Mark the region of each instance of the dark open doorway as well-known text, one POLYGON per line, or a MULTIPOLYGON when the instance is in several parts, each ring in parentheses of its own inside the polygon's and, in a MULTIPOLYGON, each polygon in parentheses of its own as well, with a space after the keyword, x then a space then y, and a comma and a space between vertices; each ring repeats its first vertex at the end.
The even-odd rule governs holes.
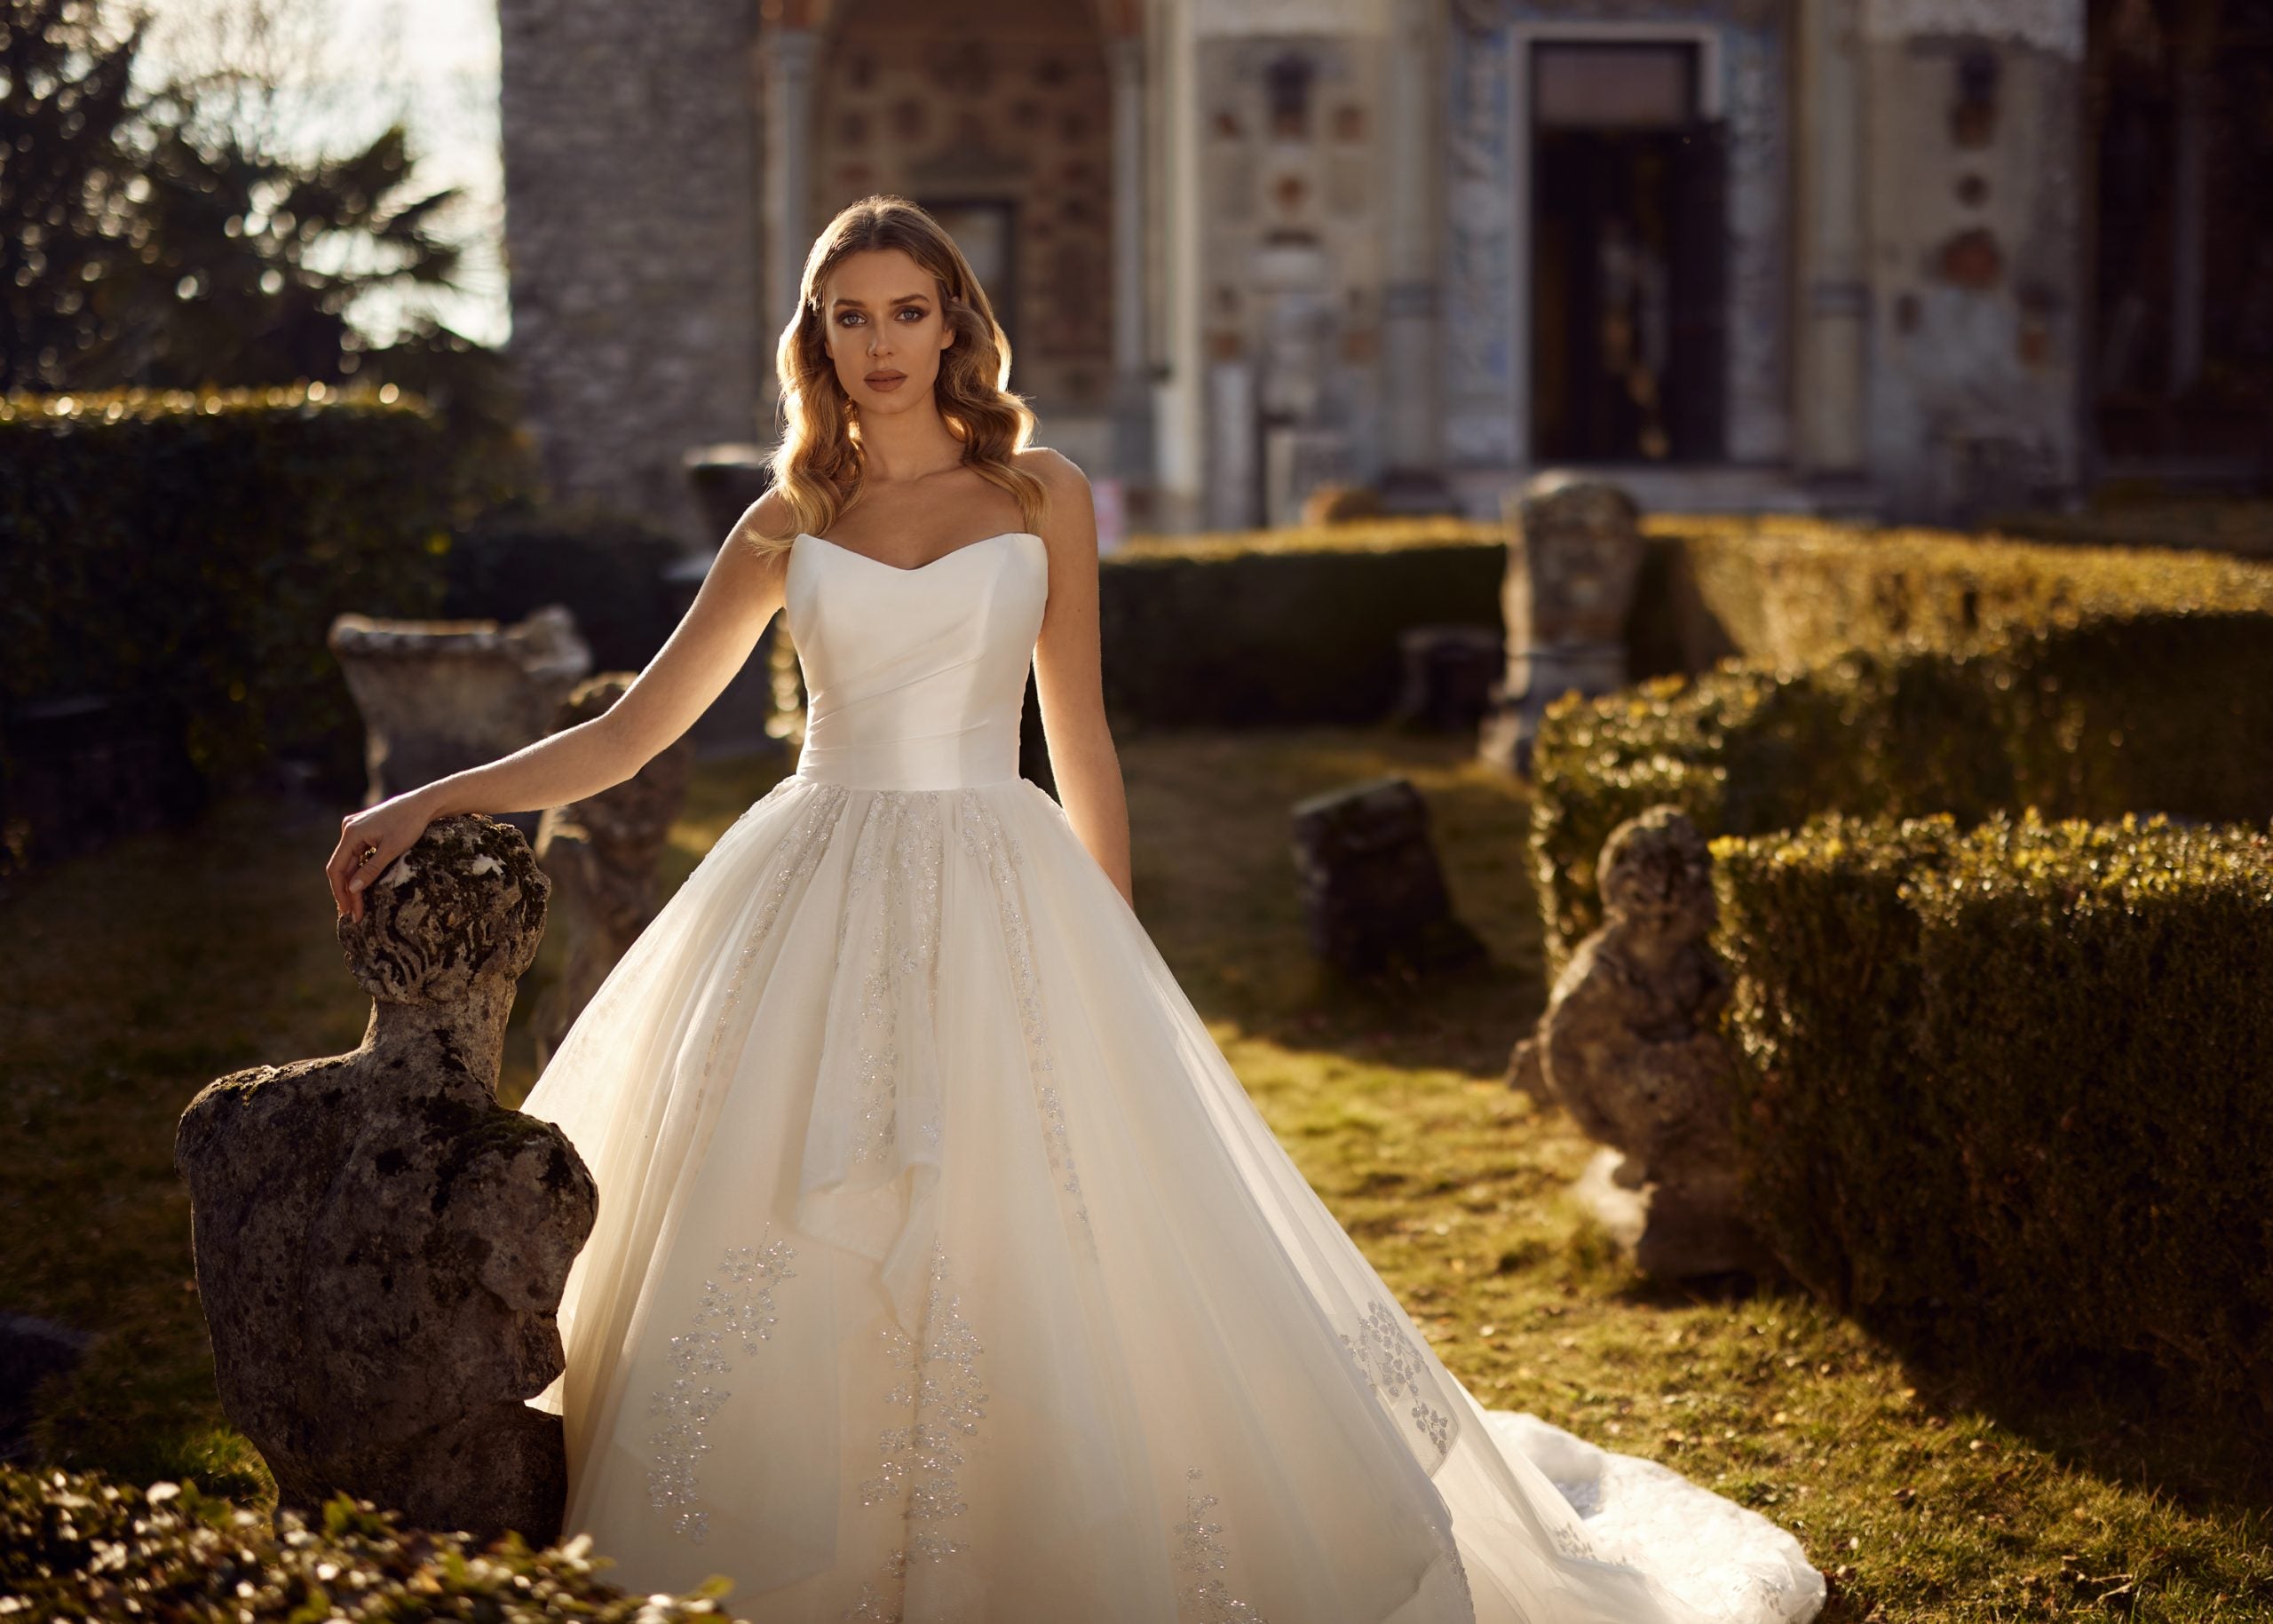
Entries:
POLYGON ((2092 0, 2086 93, 2094 181, 2093 427, 2103 477, 2266 483, 2273 481, 2273 12, 2256 0, 2092 0))
POLYGON ((1724 454, 1725 162, 1722 124, 1700 115, 1699 48, 1684 43, 1540 44, 1532 59, 1532 412, 1535 457, 1554 462, 1708 461, 1724 454))

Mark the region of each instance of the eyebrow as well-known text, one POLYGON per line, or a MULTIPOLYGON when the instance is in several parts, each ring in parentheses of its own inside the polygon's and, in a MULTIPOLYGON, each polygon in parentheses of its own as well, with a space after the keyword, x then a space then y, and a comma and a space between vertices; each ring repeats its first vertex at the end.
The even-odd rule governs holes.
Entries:
MULTIPOLYGON (((911 293, 899 296, 888 302, 895 305, 923 302, 931 297, 924 293, 911 293)), ((861 301, 841 296, 832 302, 832 308, 850 307, 865 310, 866 306, 861 301)))

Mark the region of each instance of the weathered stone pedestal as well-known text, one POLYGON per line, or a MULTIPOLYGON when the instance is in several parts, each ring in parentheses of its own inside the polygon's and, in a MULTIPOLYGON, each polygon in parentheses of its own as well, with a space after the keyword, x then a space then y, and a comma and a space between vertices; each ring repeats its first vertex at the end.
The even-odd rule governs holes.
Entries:
POLYGON ((348 1055, 244 1071, 209 1085, 187 1107, 178 1131, 175 1164, 191 1188, 197 1283, 210 1332, 223 1408, 268 1461, 284 1503, 310 1509, 343 1490, 400 1512, 413 1525, 491 1537, 512 1528, 537 1545, 558 1537, 566 1486, 561 1417, 527 1406, 564 1367, 555 1315, 570 1265, 595 1221, 596 1186, 575 1151, 556 1127, 503 1108, 494 1098, 503 1032, 517 978, 537 950, 548 884, 518 831, 486 818, 440 820, 368 891, 363 920, 338 922, 350 971, 376 1001, 364 1043, 348 1055))
MULTIPOLYGON (((543 814, 536 843, 536 859, 552 883, 551 919, 546 957, 550 974, 537 993, 534 1025, 541 1071, 601 983, 655 914, 660 860, 685 795, 693 765, 694 746, 683 737, 652 758, 634 777, 600 794, 543 814)), ((565 729, 606 714, 635 680, 630 673, 606 673, 583 683, 562 707, 557 727, 565 729)))
POLYGON ((490 621, 449 622, 388 621, 346 614, 335 620, 328 637, 365 724, 368 804, 503 756, 544 735, 562 701, 591 669, 592 655, 568 609, 553 605, 507 627, 490 621))
POLYGON ((1532 743, 1547 705, 1568 691, 1591 696, 1612 692, 1626 684, 1625 626, 1642 560, 1638 508, 1622 490, 1600 481, 1552 471, 1528 480, 1506 503, 1510 535, 1502 599, 1507 667, 1479 736, 1479 755, 1508 772, 1528 773, 1532 743))
POLYGON ((1438 859, 1430 837, 1427 804, 1406 780, 1391 776, 1303 800, 1294 808, 1294 848, 1311 951, 1343 973, 1367 977, 1396 965, 1414 970, 1445 968, 1482 957, 1484 946, 1469 929, 1453 915, 1438 859))
POLYGON ((1770 1261, 1742 1218, 1727 1054, 1717 1024, 1728 988, 1707 940, 1717 917, 1707 844, 1690 820, 1675 808, 1659 805, 1617 827, 1604 844, 1598 867, 1604 924, 1581 943, 1555 986, 1537 1031, 1515 1047, 1509 1070, 1510 1084, 1565 1106, 1588 1135, 1610 1147, 1588 1168, 1574 1192, 1649 1275, 1676 1278, 1767 1269, 1770 1261))

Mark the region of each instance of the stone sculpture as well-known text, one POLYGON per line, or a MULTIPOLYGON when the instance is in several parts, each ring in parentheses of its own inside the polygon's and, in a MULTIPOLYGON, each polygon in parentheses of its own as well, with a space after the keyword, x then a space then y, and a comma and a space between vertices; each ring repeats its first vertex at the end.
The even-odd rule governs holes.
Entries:
MULTIPOLYGON (((384 621, 357 614, 337 616, 328 635, 365 725, 368 804, 511 752, 545 734, 560 703, 591 668, 591 653, 569 610, 558 605, 538 610, 520 622, 384 621)), ((531 818, 508 820, 529 833, 535 825, 531 818)))
POLYGON ((1528 773, 1531 745, 1547 705, 1569 690, 1593 696, 1613 691, 1626 683, 1625 626, 1642 560, 1638 508, 1614 485, 1554 471, 1530 479, 1507 501, 1510 538, 1501 598, 1508 665, 1479 740, 1479 755, 1509 772, 1528 773))
POLYGON ((1535 1034, 1517 1045, 1509 1066, 1509 1082, 1565 1106, 1588 1135, 1608 1145, 1580 1180, 1578 1192, 1650 1275, 1674 1278, 1764 1269, 1768 1257, 1741 1218, 1728 1057, 1717 1022, 1727 995, 1726 978, 1708 944, 1717 915, 1707 844, 1687 817, 1672 806, 1656 806, 1618 826, 1604 843, 1598 869, 1604 923, 1580 944, 1555 986, 1535 1034))
MULTIPOLYGON (((659 883, 658 863, 684 800, 693 765, 693 744, 683 737, 651 759, 634 777, 600 794, 542 815, 535 848, 537 860, 553 884, 547 957, 550 972, 537 994, 535 1025, 540 1071, 593 994, 654 914, 659 883)), ((561 708, 557 728, 564 729, 605 715, 635 680, 630 673, 606 673, 582 684, 561 708)))
POLYGON ((1440 865, 1430 837, 1427 804, 1408 780, 1390 776, 1308 798, 1294 807, 1294 849, 1311 949, 1319 957, 1343 972, 1366 977, 1398 963, 1408 968, 1443 968, 1477 959, 1485 952, 1480 939, 1452 914, 1440 865))
POLYGON ((191 1102, 177 1131, 176 1166, 191 1187, 196 1271, 226 1414, 267 1459, 284 1503, 311 1509, 342 1490, 399 1511, 413 1525, 492 1536, 513 1528, 537 1545, 558 1538, 566 1484, 560 1417, 527 1406, 564 1367, 555 1314, 568 1271, 596 1216, 596 1186, 576 1152, 557 1128, 502 1107, 495 1097, 503 1033, 518 978, 538 947, 548 884, 519 831, 486 817, 440 820, 367 891, 363 919, 337 924, 351 973, 376 1002, 363 1044, 350 1054, 242 1072, 211 1083, 191 1102))

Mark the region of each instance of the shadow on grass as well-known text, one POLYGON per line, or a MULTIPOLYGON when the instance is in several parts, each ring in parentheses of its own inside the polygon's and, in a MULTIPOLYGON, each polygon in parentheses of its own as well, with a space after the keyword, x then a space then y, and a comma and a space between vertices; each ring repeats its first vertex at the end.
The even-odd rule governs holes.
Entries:
MULTIPOLYGON (((2198 1513, 2259 1518, 2273 1509, 2273 1425, 2252 1400, 2238 1411, 2184 1386, 2144 1359, 1961 1358, 1928 1333, 1897 1331, 1861 1319, 1854 1322, 1897 1370, 1921 1406, 1943 1414, 1968 1412, 1989 1417, 2004 1431, 2028 1440, 2052 1460, 2103 1481, 2159 1495, 2198 1513)), ((1621 1279, 1597 1279, 1607 1298, 1651 1311, 1812 1303, 1804 1288, 1785 1276, 1730 1273, 1683 1281, 1662 1281, 1628 1273, 1621 1279)), ((1582 1260, 1600 1278, 1599 1256, 1582 1260)), ((1609 1240, 1595 1231, 1599 1248, 1609 1240)))
POLYGON ((2273 1422, 2253 1399, 2232 1406, 2187 1387, 2144 1358, 1957 1359, 1928 1336, 1896 1335, 1883 1337, 1922 1398, 1945 1409, 1978 1410, 2062 1463, 2106 1481, 2158 1494, 2200 1513, 2253 1516, 2261 1523, 2273 1509, 2273 1422))

